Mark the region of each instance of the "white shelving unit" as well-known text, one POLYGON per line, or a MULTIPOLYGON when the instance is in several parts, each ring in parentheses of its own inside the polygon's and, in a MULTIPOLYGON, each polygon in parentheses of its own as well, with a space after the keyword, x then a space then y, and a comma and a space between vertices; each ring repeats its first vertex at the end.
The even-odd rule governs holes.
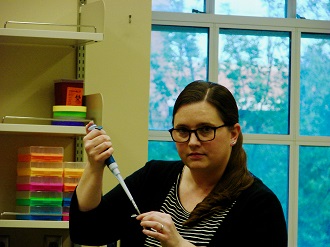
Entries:
MULTIPOLYGON (((65 230, 64 238, 68 237, 68 221, 39 221, 17 220, 13 217, 2 213, 5 212, 14 212, 16 203, 16 178, 17 148, 21 146, 39 145, 58 146, 63 146, 65 161, 74 161, 76 156, 77 140, 85 134, 85 127, 61 126, 50 125, 51 121, 45 122, 32 119, 41 118, 48 119, 52 117, 51 108, 53 104, 53 83, 55 79, 64 78, 76 78, 80 60, 77 58, 81 47, 102 41, 104 33, 93 30, 89 32, 81 31, 69 31, 53 30, 36 28, 29 24, 26 30, 24 24, 18 28, 8 27, 0 28, 0 116, 2 120, 0 124, 0 214, 0 235, 11 235, 16 227, 23 232, 27 231, 24 237, 31 235, 28 229, 38 229, 35 234, 43 228, 48 235, 50 230, 59 230, 61 235, 65 230), (4 116, 32 117, 30 120, 12 119, 4 116)), ((103 30, 99 20, 104 17, 104 4, 102 0, 80 7, 79 15, 82 22, 88 23, 90 21, 98 26, 98 30, 103 30), (95 22, 91 17, 98 18, 95 22)), ((98 123, 102 124, 102 116, 103 100, 101 94, 85 95, 85 100, 87 108, 87 119, 92 119, 98 123)), ((11 241, 11 246, 21 246, 23 240, 11 241)), ((37 240, 34 246, 40 246, 37 240)))
MULTIPOLYGON (((34 120, 36 118, 21 117, 23 118, 13 116, 9 117, 4 116, 0 125, 0 134, 38 134, 52 136, 69 136, 73 137, 82 136, 86 133, 84 127, 68 126, 59 126, 47 124, 30 124, 22 123, 24 124, 14 123, 9 123, 13 121, 20 122, 25 122, 29 121, 36 122, 49 122, 53 119, 51 118, 40 119, 34 120)), ((102 123, 102 117, 101 113, 103 106, 103 99, 101 94, 94 94, 92 95, 85 95, 85 100, 87 109, 88 109, 86 121, 89 120, 94 120, 95 122, 102 123)))
POLYGON ((23 124, 6 124, 2 123, 1 125, 0 123, 0 132, 3 133, 20 134, 18 133, 25 134, 41 134, 56 135, 60 135, 62 136, 67 135, 76 136, 80 136, 85 134, 85 132, 84 128, 80 127, 66 126, 60 126, 38 125, 32 125, 24 124, 24 126, 21 125, 23 124))
POLYGON ((0 227, 11 228, 36 228, 41 229, 39 228, 56 229, 68 229, 68 222, 64 221, 33 221, 15 220, 1 220, 0 223, 0 227))
POLYGON ((103 33, 72 32, 68 31, 44 30, 20 29, 11 28, 0 28, 0 43, 5 44, 23 44, 46 45, 69 46, 78 46, 101 41, 103 40, 103 33))

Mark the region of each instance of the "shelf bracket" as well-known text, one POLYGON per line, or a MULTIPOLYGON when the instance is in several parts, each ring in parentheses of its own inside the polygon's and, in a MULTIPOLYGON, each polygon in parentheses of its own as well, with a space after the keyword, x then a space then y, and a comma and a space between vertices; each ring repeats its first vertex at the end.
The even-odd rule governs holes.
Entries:
MULTIPOLYGON (((85 76, 85 45, 81 45, 76 48, 77 56, 77 68, 76 75, 77 79, 81 79, 84 80, 85 76)), ((83 162, 84 160, 84 154, 83 137, 79 136, 75 138, 75 160, 78 162, 83 162)), ((87 0, 80 0, 80 6, 87 4, 87 0)), ((80 25, 81 14, 79 10, 78 17, 78 24, 80 25)))

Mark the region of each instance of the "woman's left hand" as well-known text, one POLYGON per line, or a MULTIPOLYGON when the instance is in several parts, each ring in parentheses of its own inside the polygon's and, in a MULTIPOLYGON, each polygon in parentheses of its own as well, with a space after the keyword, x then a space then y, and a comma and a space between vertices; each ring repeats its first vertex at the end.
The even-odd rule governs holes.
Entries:
POLYGON ((143 227, 143 233, 148 236, 152 237, 160 241, 161 245, 164 247, 177 247, 194 246, 182 237, 178 232, 170 215, 168 214, 155 211, 144 213, 137 216, 136 219, 141 221, 140 225, 143 227))

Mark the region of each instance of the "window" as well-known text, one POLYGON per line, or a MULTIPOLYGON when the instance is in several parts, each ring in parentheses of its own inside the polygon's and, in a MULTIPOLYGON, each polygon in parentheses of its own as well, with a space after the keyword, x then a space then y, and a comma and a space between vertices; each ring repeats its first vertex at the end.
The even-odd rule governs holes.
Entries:
POLYGON ((207 61, 208 51, 208 28, 188 27, 164 26, 153 25, 152 29, 151 60, 151 76, 150 93, 153 97, 150 97, 149 116, 149 129, 156 130, 166 130, 172 127, 171 120, 171 111, 174 105, 175 100, 185 85, 194 80, 207 78, 208 65, 207 61))
POLYGON ((330 117, 330 70, 329 72, 330 64, 330 35, 322 35, 318 34, 302 33, 301 45, 300 72, 300 121, 300 134, 306 136, 330 136, 330 129, 326 127, 329 123, 330 117))
POLYGON ((218 81, 230 89, 238 103, 240 122, 245 133, 266 134, 289 134, 289 82, 290 34, 287 32, 276 32, 253 30, 220 29, 219 38, 219 58, 218 81), (258 118, 258 122, 253 120, 258 118))
POLYGON ((167 0, 152 0, 152 10, 155 11, 173 12, 192 13, 195 11, 204 11, 205 7, 204 2, 204 0, 183 0, 179 1, 167 0))
POLYGON ((289 158, 289 147, 285 145, 246 144, 244 143, 244 148, 248 156, 248 168, 252 173, 258 177, 262 178, 263 182, 277 195, 282 205, 286 217, 287 219, 288 193, 288 180, 289 158))
POLYGON ((298 221, 298 246, 328 246, 330 242, 330 237, 329 232, 330 226, 329 213, 330 197, 329 193, 330 183, 329 163, 330 151, 330 147, 300 146, 299 151, 299 206, 298 210, 299 214, 298 221))
POLYGON ((285 5, 286 0, 276 0, 272 1, 256 0, 248 0, 250 1, 242 0, 215 0, 215 14, 228 15, 254 16, 261 17, 282 17, 282 18, 286 16, 285 5))
POLYGON ((151 69, 149 119, 149 159, 159 159, 174 160, 179 159, 175 146, 167 130, 172 127, 172 109, 176 98, 185 85, 193 80, 200 79, 218 82, 228 87, 238 102, 240 117, 244 139, 244 147, 247 153, 249 170, 264 181, 276 194, 281 202, 287 219, 290 247, 321 247, 330 245, 330 199, 329 195, 330 179, 330 129, 328 128, 330 116, 330 73, 330 7, 327 0, 268 1, 262 0, 241 1, 237 0, 178 1, 174 0, 153 0, 153 21, 151 43, 151 69), (244 7, 248 1, 250 7, 244 7))
POLYGON ((297 16, 298 18, 314 20, 330 20, 330 10, 329 1, 327 0, 297 0, 297 16))
POLYGON ((152 11, 188 13, 213 13, 212 9, 214 9, 214 13, 220 15, 249 16, 283 18, 289 17, 313 20, 330 20, 330 8, 328 0, 298 0, 294 1, 288 0, 232 0, 183 0, 179 1, 173 0, 152 0, 152 11))

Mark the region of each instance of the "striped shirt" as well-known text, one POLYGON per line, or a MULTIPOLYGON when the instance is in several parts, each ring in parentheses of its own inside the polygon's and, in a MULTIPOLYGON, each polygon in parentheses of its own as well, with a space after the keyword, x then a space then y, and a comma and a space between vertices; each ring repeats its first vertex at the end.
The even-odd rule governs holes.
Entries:
MULTIPOLYGON (((178 187, 181 174, 180 173, 177 180, 174 184, 168 194, 162 206, 160 211, 164 213, 170 214, 179 234, 185 239, 196 246, 207 246, 211 242, 212 238, 219 227, 227 215, 229 211, 235 203, 235 201, 231 206, 225 210, 216 212, 209 217, 204 219, 197 224, 193 227, 187 227, 182 224, 188 219, 190 214, 181 204, 178 195, 178 187)), ((153 238, 148 236, 145 242, 145 246, 152 247, 161 246, 160 242, 153 238)))

